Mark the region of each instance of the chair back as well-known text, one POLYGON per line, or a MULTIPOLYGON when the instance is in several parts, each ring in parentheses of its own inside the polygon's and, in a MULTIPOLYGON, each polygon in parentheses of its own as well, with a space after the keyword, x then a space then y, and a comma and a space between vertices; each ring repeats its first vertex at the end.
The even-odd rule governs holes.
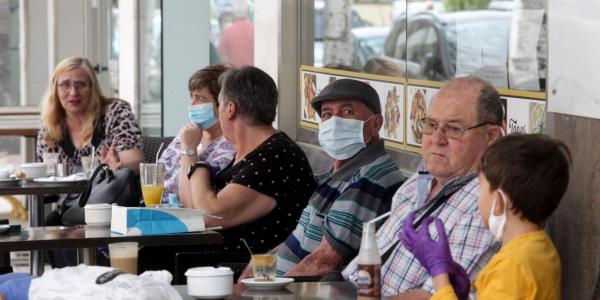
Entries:
POLYGON ((164 151, 174 138, 173 136, 167 137, 158 137, 144 136, 142 138, 144 158, 145 163, 156 163, 157 152, 161 144, 164 143, 163 149, 160 152, 164 151))
POLYGON ((333 159, 329 156, 326 153, 322 148, 316 145, 301 142, 297 142, 297 143, 307 156, 310 165, 314 175, 319 175, 324 174, 330 171, 333 166, 333 159))

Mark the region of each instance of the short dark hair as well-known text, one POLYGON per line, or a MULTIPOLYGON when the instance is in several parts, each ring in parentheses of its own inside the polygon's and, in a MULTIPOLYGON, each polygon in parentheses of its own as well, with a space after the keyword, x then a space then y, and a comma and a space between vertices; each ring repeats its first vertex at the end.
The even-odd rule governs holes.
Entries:
POLYGON ((218 106, 218 96, 220 92, 221 87, 219 83, 219 79, 222 74, 226 72, 229 68, 228 66, 221 64, 214 65, 210 65, 204 68, 197 71, 189 78, 188 85, 188 89, 190 93, 195 90, 201 89, 207 87, 209 91, 212 95, 218 106))
POLYGON ((251 125, 271 125, 275 119, 278 95, 276 84, 270 76, 259 68, 249 66, 231 70, 225 73, 222 78, 222 87, 221 91, 226 101, 231 101, 236 104, 238 114, 247 119, 251 125))
POLYGON ((571 157, 569 149, 563 142, 541 134, 511 134, 498 140, 487 149, 481 159, 480 169, 489 183, 491 190, 501 189, 512 201, 512 209, 523 218, 537 224, 542 224, 552 213, 557 207, 568 186, 571 157))

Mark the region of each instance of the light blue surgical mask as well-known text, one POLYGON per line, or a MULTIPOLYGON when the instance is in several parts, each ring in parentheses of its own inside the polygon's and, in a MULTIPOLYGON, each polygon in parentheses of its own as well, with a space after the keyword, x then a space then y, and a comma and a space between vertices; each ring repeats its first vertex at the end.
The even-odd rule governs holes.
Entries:
POLYGON ((342 160, 350 158, 367 146, 364 141, 363 132, 364 121, 353 119, 348 119, 334 116, 320 124, 318 136, 319 142, 324 151, 330 156, 337 160, 342 160))
POLYGON ((203 104, 189 105, 189 121, 196 123, 199 128, 204 129, 209 128, 218 122, 218 120, 214 113, 213 104, 209 103, 201 103, 203 104))

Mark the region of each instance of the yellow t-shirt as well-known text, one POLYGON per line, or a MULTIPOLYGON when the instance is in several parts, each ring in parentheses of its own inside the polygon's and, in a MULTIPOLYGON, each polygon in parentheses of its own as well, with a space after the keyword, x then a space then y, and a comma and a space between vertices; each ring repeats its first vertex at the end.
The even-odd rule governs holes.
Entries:
MULTIPOLYGON (((560 288, 561 282, 560 259, 553 244, 544 231, 536 231, 518 236, 501 249, 490 261, 480 273, 475 282, 474 287, 478 299, 542 299, 547 300, 560 299, 560 288)), ((435 293, 431 299, 457 299, 451 286, 446 286, 435 293)))

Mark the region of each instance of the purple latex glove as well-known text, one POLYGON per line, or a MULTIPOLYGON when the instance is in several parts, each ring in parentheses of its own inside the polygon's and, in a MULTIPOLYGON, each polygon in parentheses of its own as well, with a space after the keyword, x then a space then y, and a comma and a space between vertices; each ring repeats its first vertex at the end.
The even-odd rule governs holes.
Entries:
POLYGON ((466 299, 470 288, 468 275, 460 265, 453 261, 446 236, 445 229, 441 220, 436 218, 435 223, 438 233, 438 239, 434 240, 430 237, 428 229, 429 225, 435 220, 431 217, 426 217, 417 230, 413 226, 415 216, 415 212, 411 212, 407 218, 398 236, 404 245, 427 270, 431 277, 442 274, 448 274, 451 282, 459 299, 466 299))
POLYGON ((464 299, 468 299, 470 287, 470 279, 464 268, 459 264, 453 261, 454 267, 454 272, 449 274, 449 278, 452 285, 458 298, 462 300, 464 299))
POLYGON ((435 220, 431 217, 426 217, 418 229, 414 229, 413 225, 416 213, 412 212, 407 218, 403 226, 399 237, 408 250, 415 256, 427 270, 431 277, 445 273, 450 273, 453 269, 453 261, 448 244, 443 224, 440 219, 435 219, 439 237, 438 240, 434 240, 430 237, 428 229, 429 225, 435 220))

